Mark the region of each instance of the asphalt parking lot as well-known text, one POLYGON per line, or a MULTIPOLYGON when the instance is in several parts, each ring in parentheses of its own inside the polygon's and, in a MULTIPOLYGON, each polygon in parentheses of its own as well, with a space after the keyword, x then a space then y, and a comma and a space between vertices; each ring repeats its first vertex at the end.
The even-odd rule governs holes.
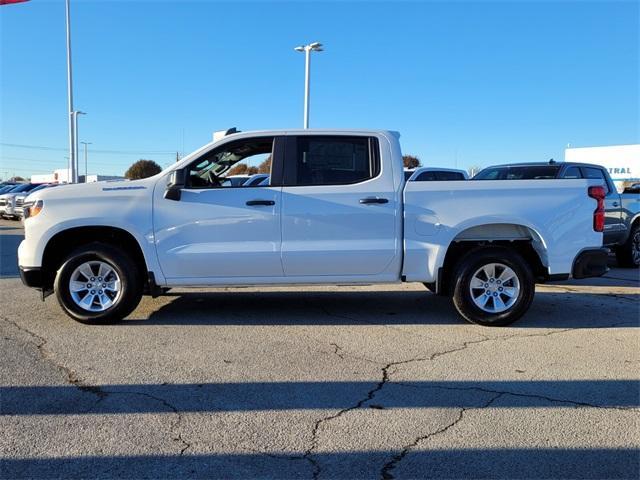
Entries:
POLYGON ((614 268, 603 278, 540 286, 532 308, 525 318, 508 328, 481 328, 460 321, 447 299, 433 296, 420 284, 348 287, 175 290, 158 299, 145 298, 138 309, 122 324, 96 327, 77 324, 62 314, 53 296, 41 303, 37 293, 20 285, 14 253, 23 233, 18 222, 2 221, 0 225, 0 296, 2 347, 0 374, 0 478, 380 478, 638 478, 640 474, 640 293, 638 271, 614 268))

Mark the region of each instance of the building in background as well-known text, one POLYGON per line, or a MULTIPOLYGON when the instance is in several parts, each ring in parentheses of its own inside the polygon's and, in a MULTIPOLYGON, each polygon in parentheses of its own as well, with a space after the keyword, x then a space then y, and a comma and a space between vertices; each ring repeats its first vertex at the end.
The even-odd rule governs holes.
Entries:
MULTIPOLYGON (((30 181, 33 183, 69 183, 69 170, 65 168, 66 169, 58 169, 50 174, 46 174, 32 175, 30 181)), ((88 183, 100 181, 113 180, 125 180, 125 178, 121 176, 102 175, 96 174, 91 175, 87 175, 87 181, 88 183)), ((85 183, 85 175, 79 175, 78 178, 79 183, 85 183)))
POLYGON ((640 182, 640 144, 633 144, 631 145, 603 146, 593 147, 569 148, 565 149, 565 161, 570 162, 574 162, 591 163, 601 165, 607 168, 617 188, 621 191, 624 187, 634 183, 640 182))

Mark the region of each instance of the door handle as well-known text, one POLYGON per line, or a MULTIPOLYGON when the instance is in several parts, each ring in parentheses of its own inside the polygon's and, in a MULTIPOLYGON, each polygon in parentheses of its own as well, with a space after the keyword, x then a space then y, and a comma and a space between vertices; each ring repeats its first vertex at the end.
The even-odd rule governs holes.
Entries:
POLYGON ((275 201, 271 200, 250 200, 246 202, 247 207, 248 206, 271 206, 275 205, 275 201))
POLYGON ((385 198, 371 197, 366 197, 368 198, 363 198, 359 200, 360 205, 361 204, 385 204, 389 202, 389 200, 385 198))
POLYGON ((616 201, 615 200, 612 204, 614 207, 618 207, 619 205, 620 204, 616 201))

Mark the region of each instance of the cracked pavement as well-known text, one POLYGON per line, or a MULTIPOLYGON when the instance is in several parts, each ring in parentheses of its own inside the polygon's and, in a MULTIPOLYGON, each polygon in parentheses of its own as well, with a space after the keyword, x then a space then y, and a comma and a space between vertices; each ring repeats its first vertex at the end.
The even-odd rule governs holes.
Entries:
POLYGON ((457 317, 448 299, 433 296, 420 284, 355 287, 249 288, 173 291, 159 299, 144 298, 139 308, 122 324, 96 327, 78 324, 65 316, 51 296, 44 303, 16 277, 14 252, 22 234, 17 221, 0 223, 0 327, 2 338, 0 381, 0 478, 301 478, 305 479, 498 478, 640 478, 640 341, 640 293, 638 271, 614 268, 603 278, 540 286, 530 312, 512 327, 493 329, 468 325, 457 317))

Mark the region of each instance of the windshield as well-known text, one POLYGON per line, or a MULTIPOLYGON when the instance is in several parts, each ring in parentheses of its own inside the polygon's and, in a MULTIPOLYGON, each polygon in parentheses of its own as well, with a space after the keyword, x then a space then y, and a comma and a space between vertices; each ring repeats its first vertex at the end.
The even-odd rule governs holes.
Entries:
POLYGON ((42 185, 38 185, 35 189, 34 187, 30 192, 31 193, 53 186, 54 185, 44 184, 40 184, 42 185))
POLYGON ((483 170, 473 177, 474 180, 521 180, 544 179, 552 179, 556 178, 560 168, 560 165, 542 165, 540 166, 519 166, 497 167, 490 167, 483 170))
POLYGON ((38 185, 36 184, 21 184, 11 189, 9 193, 14 193, 27 192, 33 189, 38 185))

